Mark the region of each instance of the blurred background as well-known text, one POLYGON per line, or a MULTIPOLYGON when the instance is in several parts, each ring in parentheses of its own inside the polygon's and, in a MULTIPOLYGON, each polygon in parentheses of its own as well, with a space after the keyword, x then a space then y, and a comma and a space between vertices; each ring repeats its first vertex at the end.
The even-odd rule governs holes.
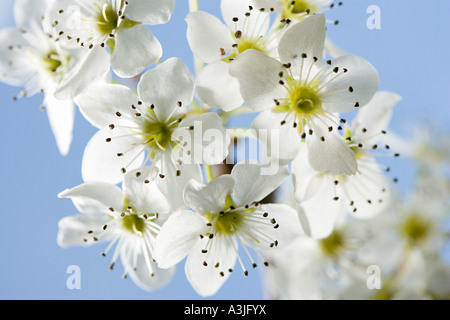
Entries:
MULTIPOLYGON (((66 216, 77 213, 71 201, 56 198, 59 192, 82 183, 80 168, 84 147, 96 130, 77 112, 73 141, 69 155, 62 157, 58 152, 45 112, 40 110, 42 95, 15 101, 11 100, 21 89, 0 84, 0 154, 1 183, 0 202, 0 299, 201 299, 190 286, 184 275, 184 262, 179 265, 175 276, 167 286, 155 292, 142 291, 130 279, 122 281, 121 266, 114 271, 108 271, 109 260, 99 256, 106 245, 79 248, 61 249, 56 242, 58 220, 66 216), (66 285, 67 267, 77 264, 81 270, 81 290, 69 290, 66 285)), ((338 25, 328 24, 328 37, 343 50, 369 60, 378 70, 381 80, 380 90, 396 92, 404 98, 395 108, 390 129, 402 137, 413 138, 422 128, 423 124, 432 123, 427 132, 431 137, 449 133, 450 105, 447 95, 450 91, 450 65, 447 58, 450 51, 450 21, 448 17, 450 2, 446 0, 423 1, 395 0, 346 0, 342 6, 326 13, 328 19, 341 21, 338 25), (366 9, 371 5, 377 5, 381 10, 381 29, 368 30, 366 22, 370 16, 366 9)), ((173 57, 181 57, 189 68, 193 69, 193 58, 186 39, 186 25, 184 18, 189 10, 187 0, 177 0, 176 9, 169 24, 150 28, 164 47, 163 60, 173 57)), ((208 299, 266 299, 261 280, 261 274, 253 272, 246 278, 234 273, 216 295, 208 299)), ((391 175, 399 178, 398 192, 407 194, 414 179, 415 163, 403 157, 382 159, 391 169, 391 175)), ((12 0, 2 0, 0 6, 0 28, 13 27, 12 0)), ((200 9, 220 17, 220 0, 200 0, 200 9)))

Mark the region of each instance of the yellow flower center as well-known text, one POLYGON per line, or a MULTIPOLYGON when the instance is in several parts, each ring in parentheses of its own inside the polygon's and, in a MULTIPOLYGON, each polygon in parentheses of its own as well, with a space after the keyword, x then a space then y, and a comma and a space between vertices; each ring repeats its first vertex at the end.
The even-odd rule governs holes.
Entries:
POLYGON ((245 221, 246 216, 242 213, 249 212, 255 209, 251 208, 245 210, 241 208, 235 208, 235 204, 230 195, 228 195, 225 202, 224 207, 224 211, 217 213, 209 213, 204 216, 210 222, 215 221, 215 232, 221 235, 231 235, 235 233, 237 229, 239 229, 245 221))
POLYGON ((116 27, 117 29, 119 19, 118 14, 118 13, 113 10, 112 4, 108 3, 104 3, 103 7, 98 14, 97 19, 97 23, 98 31, 103 34, 110 34, 116 27))
MULTIPOLYGON (((236 41, 235 50, 231 51, 229 55, 223 58, 222 61, 229 63, 230 62, 234 59, 240 54, 246 51, 246 50, 253 49, 263 53, 266 53, 266 49, 264 43, 262 35, 261 37, 257 38, 257 39, 246 37, 235 37, 236 41)), ((223 53, 224 57, 226 54, 224 51, 223 53)))
POLYGON ((128 199, 125 198, 122 211, 121 222, 123 229, 124 229, 134 235, 143 236, 145 229, 147 228, 146 221, 150 221, 151 222, 158 218, 158 213, 143 213, 137 212, 136 208, 133 207, 128 199))
POLYGON ((271 110, 274 112, 278 112, 287 113, 288 115, 293 114, 295 118, 295 124, 300 135, 302 136, 305 125, 314 118, 322 116, 325 112, 322 106, 322 102, 319 93, 319 89, 317 82, 307 83, 301 81, 295 80, 288 76, 285 83, 282 79, 279 84, 286 86, 288 94, 287 94, 286 98, 276 102, 277 105, 271 110))
POLYGON ((364 146, 353 139, 351 130, 349 126, 345 126, 344 138, 346 142, 349 147, 354 153, 356 160, 358 160, 362 158, 367 155, 367 151, 361 148, 365 147, 364 146))
POLYGON ((338 231, 334 231, 330 236, 319 241, 320 247, 325 255, 334 257, 339 255, 344 245, 344 239, 342 234, 338 231))
POLYGON ((159 121, 156 116, 154 110, 149 106, 145 119, 141 128, 141 136, 143 137, 148 150, 153 153, 151 158, 153 158, 157 151, 165 151, 175 146, 177 144, 172 139, 172 135, 174 131, 178 126, 181 119, 173 118, 165 122, 159 121))
POLYGON ((145 223, 144 219, 135 214, 131 214, 122 218, 123 227, 130 232, 135 234, 142 235, 145 229, 145 223))
POLYGON ((305 13, 310 12, 314 12, 318 11, 318 7, 312 4, 311 3, 310 1, 306 0, 282 0, 283 10, 283 17, 292 19, 293 18, 299 18, 298 16, 305 13))
POLYGON ((298 83, 293 83, 293 87, 290 93, 290 101, 291 109, 301 116, 305 118, 316 113, 320 109, 322 105, 319 96, 315 87, 307 85, 302 85, 298 83))
POLYGON ((421 215, 414 213, 407 218, 401 225, 400 228, 401 232, 410 242, 415 243, 420 242, 428 238, 431 232, 432 228, 432 223, 427 219, 421 215))
MULTIPOLYGON (((123 13, 116 11, 111 3, 107 2, 108 3, 104 3, 103 7, 98 7, 98 11, 96 21, 97 29, 100 34, 104 35, 108 35, 113 33, 113 31, 119 28, 124 29, 132 27, 138 23, 129 19, 124 16, 120 16, 119 13, 123 14, 123 13)), ((123 8, 123 1, 121 1, 119 8, 123 8)))
POLYGON ((55 51, 50 51, 43 59, 44 69, 51 73, 55 73, 62 64, 62 62, 57 52, 55 51))

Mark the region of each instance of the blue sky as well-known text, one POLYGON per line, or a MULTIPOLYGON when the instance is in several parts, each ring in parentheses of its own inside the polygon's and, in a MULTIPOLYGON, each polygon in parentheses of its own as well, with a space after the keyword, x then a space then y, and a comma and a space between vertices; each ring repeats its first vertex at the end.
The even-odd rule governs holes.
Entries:
MULTIPOLYGON (((40 110, 42 95, 13 102, 12 97, 20 90, 0 83, 1 116, 0 121, 0 163, 2 182, 0 197, 2 208, 0 212, 0 299, 200 299, 184 277, 184 264, 179 265, 177 273, 168 286, 155 292, 149 293, 141 290, 130 280, 121 280, 121 267, 114 271, 108 271, 109 260, 99 256, 105 245, 82 248, 60 249, 56 243, 57 223, 62 217, 77 213, 70 200, 57 199, 58 192, 82 183, 80 168, 84 147, 96 130, 77 112, 73 143, 70 152, 66 157, 60 156, 53 139, 45 112, 40 110), (81 290, 68 290, 66 286, 67 268, 71 265, 78 265, 81 270, 81 290)), ((447 95, 450 85, 450 66, 448 62, 450 21, 448 17, 450 2, 446 0, 422 1, 398 0, 347 0, 342 7, 329 11, 326 16, 331 20, 340 19, 339 26, 329 25, 328 36, 344 50, 367 59, 378 69, 381 80, 380 89, 392 91, 401 95, 403 99, 394 112, 391 129, 403 135, 407 135, 422 122, 430 120, 444 127, 450 118, 450 110, 447 95), (365 12, 370 5, 378 5, 381 10, 381 30, 370 30, 365 26, 369 15, 365 12)), ((188 11, 187 0, 178 0, 176 10, 169 24, 151 28, 162 44, 164 51, 163 59, 181 57, 188 66, 192 66, 192 56, 185 37, 186 25, 183 18, 188 11)), ((238 274, 233 274, 225 285, 213 299, 264 299, 258 272, 252 272, 247 279, 238 274)), ((399 188, 404 191, 408 189, 412 178, 412 166, 407 160, 401 159, 386 159, 400 181, 399 188)), ((11 0, 2 0, 0 27, 13 26, 11 0)), ((203 10, 218 14, 219 0, 201 0, 200 5, 203 10)))

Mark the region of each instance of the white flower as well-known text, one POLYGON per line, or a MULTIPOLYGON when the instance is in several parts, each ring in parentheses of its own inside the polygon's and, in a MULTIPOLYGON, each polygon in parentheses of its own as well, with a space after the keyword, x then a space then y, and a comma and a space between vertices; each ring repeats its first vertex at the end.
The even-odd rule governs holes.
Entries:
POLYGON ((355 56, 346 56, 338 58, 323 65, 323 57, 325 34, 325 19, 323 15, 313 15, 294 25, 284 33, 278 49, 281 62, 255 50, 248 50, 239 56, 231 65, 231 74, 239 80, 242 95, 247 106, 261 113, 254 121, 252 126, 257 131, 267 129, 280 132, 277 139, 271 133, 266 138, 260 137, 261 144, 268 149, 267 153, 273 160, 287 163, 293 160, 297 155, 303 140, 306 140, 310 165, 318 171, 331 174, 355 174, 357 170, 355 155, 347 146, 336 131, 340 126, 337 113, 353 111, 369 102, 378 87, 379 80, 377 71, 368 61, 355 56))
MULTIPOLYGON (((297 1, 289 0, 253 0, 256 6, 277 13, 276 22, 277 20, 282 24, 286 23, 292 25, 303 20, 311 15, 325 13, 329 10, 338 7, 342 5, 342 2, 337 2, 333 0, 295 0, 297 1)), ((336 45, 327 37, 325 40, 324 48, 326 53, 330 55, 333 59, 348 54, 336 45)), ((337 25, 340 20, 328 20, 325 22, 332 24, 337 25)))
POLYGON ((437 173, 430 170, 424 172, 417 182, 415 187, 402 204, 399 200, 393 210, 396 220, 394 225, 405 245, 411 248, 418 249, 425 255, 435 254, 439 252, 449 240, 448 221, 449 204, 448 199, 448 180, 441 173, 437 173))
POLYGON ((187 278, 195 290, 202 296, 207 296, 215 294, 234 270, 237 259, 243 271, 246 276, 248 271, 242 258, 238 252, 238 244, 242 247, 254 269, 257 265, 247 248, 251 248, 259 254, 269 249, 289 243, 292 234, 297 234, 299 226, 295 215, 295 211, 288 206, 276 204, 261 204, 257 203, 278 187, 288 175, 287 167, 282 168, 278 175, 268 176, 261 175, 261 166, 239 163, 233 169, 231 175, 223 175, 213 180, 206 185, 193 181, 188 184, 184 192, 185 203, 192 210, 184 210, 176 212, 166 221, 157 239, 155 258, 160 268, 168 268, 180 262, 184 257, 188 256, 185 268, 187 278))
POLYGON ((85 149, 82 165, 82 176, 85 181, 103 181, 117 184, 122 178, 123 173, 143 166, 150 160, 159 167, 161 177, 182 175, 183 170, 200 170, 198 165, 203 163, 214 164, 222 162, 226 157, 229 138, 225 131, 221 118, 215 113, 209 113, 189 115, 187 107, 193 100, 194 84, 188 75, 184 63, 179 58, 172 58, 143 74, 138 86, 137 95, 127 86, 112 84, 98 84, 81 97, 79 103, 81 111, 90 122, 100 129, 91 139, 85 149), (204 138, 205 132, 214 133, 217 139, 204 138))
POLYGON ((239 88, 239 83, 229 73, 230 65, 235 58, 248 49, 254 49, 272 55, 277 53, 276 48, 279 38, 280 31, 270 29, 270 11, 262 12, 256 8, 251 0, 221 0, 221 7, 222 14, 225 24, 218 18, 206 12, 192 12, 187 15, 186 20, 188 25, 187 38, 191 49, 196 57, 207 64, 198 75, 196 87, 198 95, 205 103, 214 108, 219 108, 225 111, 230 111, 242 105, 243 101, 239 88))
MULTIPOLYGON (((388 300, 448 300, 450 293, 450 285, 449 281, 445 281, 450 276, 450 267, 438 256, 424 257, 420 252, 412 250, 412 252, 400 253, 400 257, 404 259, 397 262, 396 269, 392 272, 381 268, 380 280, 381 288, 374 290, 370 290, 367 286, 367 272, 359 274, 349 271, 351 281, 349 285, 342 290, 340 297, 347 300, 351 299, 388 300)), ((380 261, 380 256, 374 261, 380 261)), ((387 249, 386 243, 383 250, 387 249)))
POLYGON ((358 168, 356 175, 338 175, 324 174, 313 169, 308 162, 308 149, 303 145, 297 157, 292 163, 292 173, 295 190, 295 199, 298 205, 299 215, 305 232, 312 237, 322 238, 330 235, 338 219, 349 211, 356 219, 370 219, 386 210, 390 204, 391 198, 390 185, 385 175, 385 171, 376 159, 377 155, 390 155, 390 151, 382 153, 380 149, 390 149, 389 145, 382 145, 381 142, 387 132, 388 125, 391 117, 393 107, 400 101, 400 97, 394 93, 382 91, 375 94, 373 98, 367 105, 360 109, 351 126, 345 126, 345 137, 340 138, 347 143, 347 147, 355 154, 358 168))
POLYGON ((14 13, 17 28, 8 28, 0 31, 0 53, 2 57, 0 64, 0 80, 10 85, 23 87, 20 95, 14 98, 30 96, 40 92, 44 94, 44 100, 42 105, 46 108, 52 130, 61 154, 66 155, 69 151, 72 139, 72 133, 74 122, 74 99, 94 80, 106 76, 110 67, 104 63, 101 54, 93 57, 82 50, 69 47, 55 40, 57 35, 52 28, 52 21, 49 14, 54 7, 55 2, 49 0, 43 1, 19 0, 15 2, 14 13), (84 64, 85 68, 83 80, 79 80, 80 70, 84 64), (55 92, 66 87, 64 96, 58 96, 55 92))
POLYGON ((336 298, 339 288, 337 284, 339 280, 330 276, 330 270, 332 270, 328 261, 324 261, 319 245, 315 240, 305 236, 296 238, 287 248, 268 254, 269 263, 273 266, 265 271, 263 277, 263 285, 267 298, 273 300, 305 300, 328 299, 336 298))
POLYGON ((273 267, 265 270, 263 279, 268 296, 273 299, 321 299, 325 300, 334 299, 356 299, 366 296, 370 291, 373 295, 375 290, 369 290, 366 283, 369 276, 367 270, 369 266, 376 265, 381 269, 383 276, 394 272, 401 263, 405 252, 404 247, 391 232, 386 221, 390 217, 388 213, 377 217, 369 223, 349 217, 339 220, 336 227, 330 235, 321 239, 315 239, 303 234, 298 237, 286 248, 268 253, 268 258, 273 267))
MULTIPOLYGON (((63 218, 59 223, 58 244, 65 248, 70 246, 89 245, 101 242, 110 242, 102 254, 105 257, 115 245, 110 267, 111 271, 120 255, 124 271, 124 278, 129 274, 135 283, 146 290, 155 290, 165 285, 172 277, 175 269, 161 270, 153 260, 155 239, 172 207, 162 182, 166 183, 166 180, 146 178, 152 180, 147 183, 143 183, 144 177, 136 178, 134 171, 124 177, 123 190, 114 185, 101 182, 86 183, 74 188, 65 191, 59 194, 59 198, 70 198, 81 214, 63 218)), ((153 177, 158 169, 152 168, 153 172, 147 172, 153 177)), ((171 194, 172 198, 177 195, 171 194)))
POLYGON ((335 4, 333 0, 265 0, 253 0, 256 6, 260 8, 273 8, 272 12, 275 12, 279 15, 281 19, 288 19, 292 21, 301 21, 307 17, 308 15, 322 13, 337 6, 343 5, 340 2, 335 4))
POLYGON ((62 39, 72 41, 83 47, 91 49, 99 46, 104 47, 108 46, 111 54, 110 65, 117 75, 124 78, 136 76, 158 60, 162 54, 162 48, 159 42, 148 28, 142 24, 152 25, 165 24, 170 18, 175 6, 175 0, 62 0, 58 0, 58 15, 55 19, 59 22, 56 27, 62 39))

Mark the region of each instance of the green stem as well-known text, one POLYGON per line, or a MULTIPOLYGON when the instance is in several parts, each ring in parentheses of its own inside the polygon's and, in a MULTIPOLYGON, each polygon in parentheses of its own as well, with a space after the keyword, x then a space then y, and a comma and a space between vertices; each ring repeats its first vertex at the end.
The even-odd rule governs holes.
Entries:
POLYGON ((208 182, 212 181, 214 178, 214 174, 212 168, 212 166, 208 165, 204 165, 205 173, 206 173, 207 181, 208 182))

